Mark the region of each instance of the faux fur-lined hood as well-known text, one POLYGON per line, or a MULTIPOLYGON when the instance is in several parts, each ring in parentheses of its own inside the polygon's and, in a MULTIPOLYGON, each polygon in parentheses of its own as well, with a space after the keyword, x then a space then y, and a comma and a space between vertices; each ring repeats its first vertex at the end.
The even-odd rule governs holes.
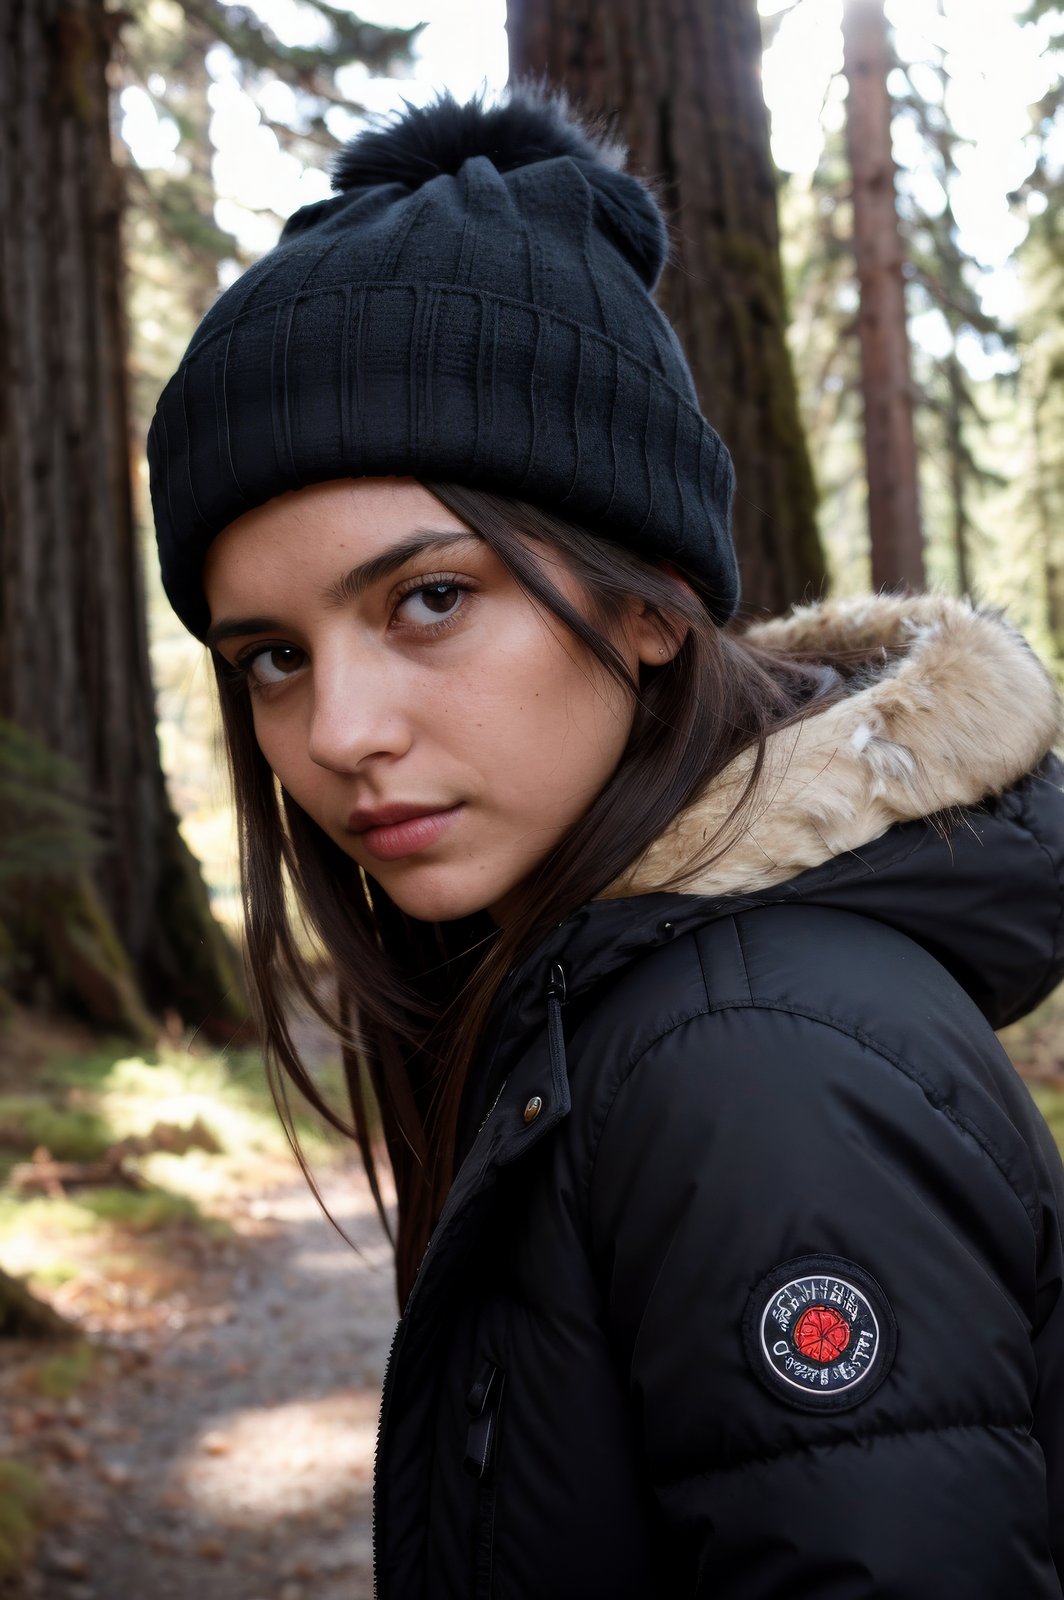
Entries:
POLYGON ((877 839, 894 825, 977 804, 1004 791, 1036 766, 1061 732, 1061 704, 1050 676, 1004 615, 937 594, 909 597, 871 596, 798 608, 790 616, 755 625, 744 635, 752 644, 782 653, 882 652, 882 669, 870 680, 866 671, 845 698, 770 737, 756 798, 737 839, 705 867, 698 864, 726 834, 728 820, 750 777, 755 753, 743 752, 697 802, 678 815, 650 849, 607 892, 605 899, 644 894, 667 888, 701 896, 761 892, 877 839))

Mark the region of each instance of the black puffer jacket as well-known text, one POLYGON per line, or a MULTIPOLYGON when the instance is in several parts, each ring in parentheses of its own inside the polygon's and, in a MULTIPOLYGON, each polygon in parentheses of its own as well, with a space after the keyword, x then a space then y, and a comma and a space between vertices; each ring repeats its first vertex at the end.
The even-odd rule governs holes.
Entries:
POLYGON ((477 1086, 484 1112, 398 1328, 385 1386, 375 1501, 377 1592, 388 1600, 638 1600, 703 1596, 726 1600, 921 1600, 931 1590, 955 1600, 1059 1600, 1064 1569, 1064 1179, 1046 1129, 991 1029, 1031 1008, 1064 971, 1064 801, 1052 757, 1031 773, 1052 738, 1056 709, 1041 670, 1004 624, 944 601, 838 606, 762 630, 769 644, 877 636, 908 653, 844 703, 775 738, 756 824, 716 866, 670 894, 653 891, 728 810, 728 780, 676 824, 612 895, 572 916, 513 979, 477 1086), (923 817, 956 806, 949 829, 923 817))

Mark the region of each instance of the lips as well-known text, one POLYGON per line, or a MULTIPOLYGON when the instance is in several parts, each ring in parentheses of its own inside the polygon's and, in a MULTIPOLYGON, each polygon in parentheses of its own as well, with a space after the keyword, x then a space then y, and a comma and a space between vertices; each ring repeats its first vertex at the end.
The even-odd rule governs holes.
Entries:
POLYGON ((395 804, 372 809, 364 808, 352 812, 348 820, 348 829, 357 835, 371 855, 380 860, 394 860, 426 850, 434 844, 452 823, 463 808, 461 803, 443 808, 429 803, 395 804))
POLYGON ((442 814, 453 808, 433 802, 415 802, 407 804, 397 803, 374 808, 358 808, 350 814, 347 825, 350 831, 360 834, 373 829, 399 824, 418 818, 442 814))

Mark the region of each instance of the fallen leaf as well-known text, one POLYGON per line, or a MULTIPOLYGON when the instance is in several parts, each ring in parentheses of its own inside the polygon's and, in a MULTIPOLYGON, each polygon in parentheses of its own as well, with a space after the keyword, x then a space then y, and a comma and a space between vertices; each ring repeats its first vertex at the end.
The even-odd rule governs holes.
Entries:
POLYGON ((71 1546, 55 1546, 47 1553, 46 1564, 51 1570, 66 1577, 81 1578, 87 1576, 89 1568, 84 1553, 71 1546))
POLYGON ((61 1460, 72 1463, 84 1462, 89 1456, 89 1446, 83 1438, 67 1429, 53 1431, 45 1441, 48 1451, 61 1460))

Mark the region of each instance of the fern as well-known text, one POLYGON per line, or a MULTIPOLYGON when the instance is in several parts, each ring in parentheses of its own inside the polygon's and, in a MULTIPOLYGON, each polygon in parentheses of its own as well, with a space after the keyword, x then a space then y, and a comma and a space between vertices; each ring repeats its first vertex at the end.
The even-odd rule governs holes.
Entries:
POLYGON ((9 909, 36 884, 72 875, 87 866, 99 852, 89 807, 84 797, 82 779, 74 764, 50 751, 42 742, 11 723, 0 720, 0 914, 9 909))

